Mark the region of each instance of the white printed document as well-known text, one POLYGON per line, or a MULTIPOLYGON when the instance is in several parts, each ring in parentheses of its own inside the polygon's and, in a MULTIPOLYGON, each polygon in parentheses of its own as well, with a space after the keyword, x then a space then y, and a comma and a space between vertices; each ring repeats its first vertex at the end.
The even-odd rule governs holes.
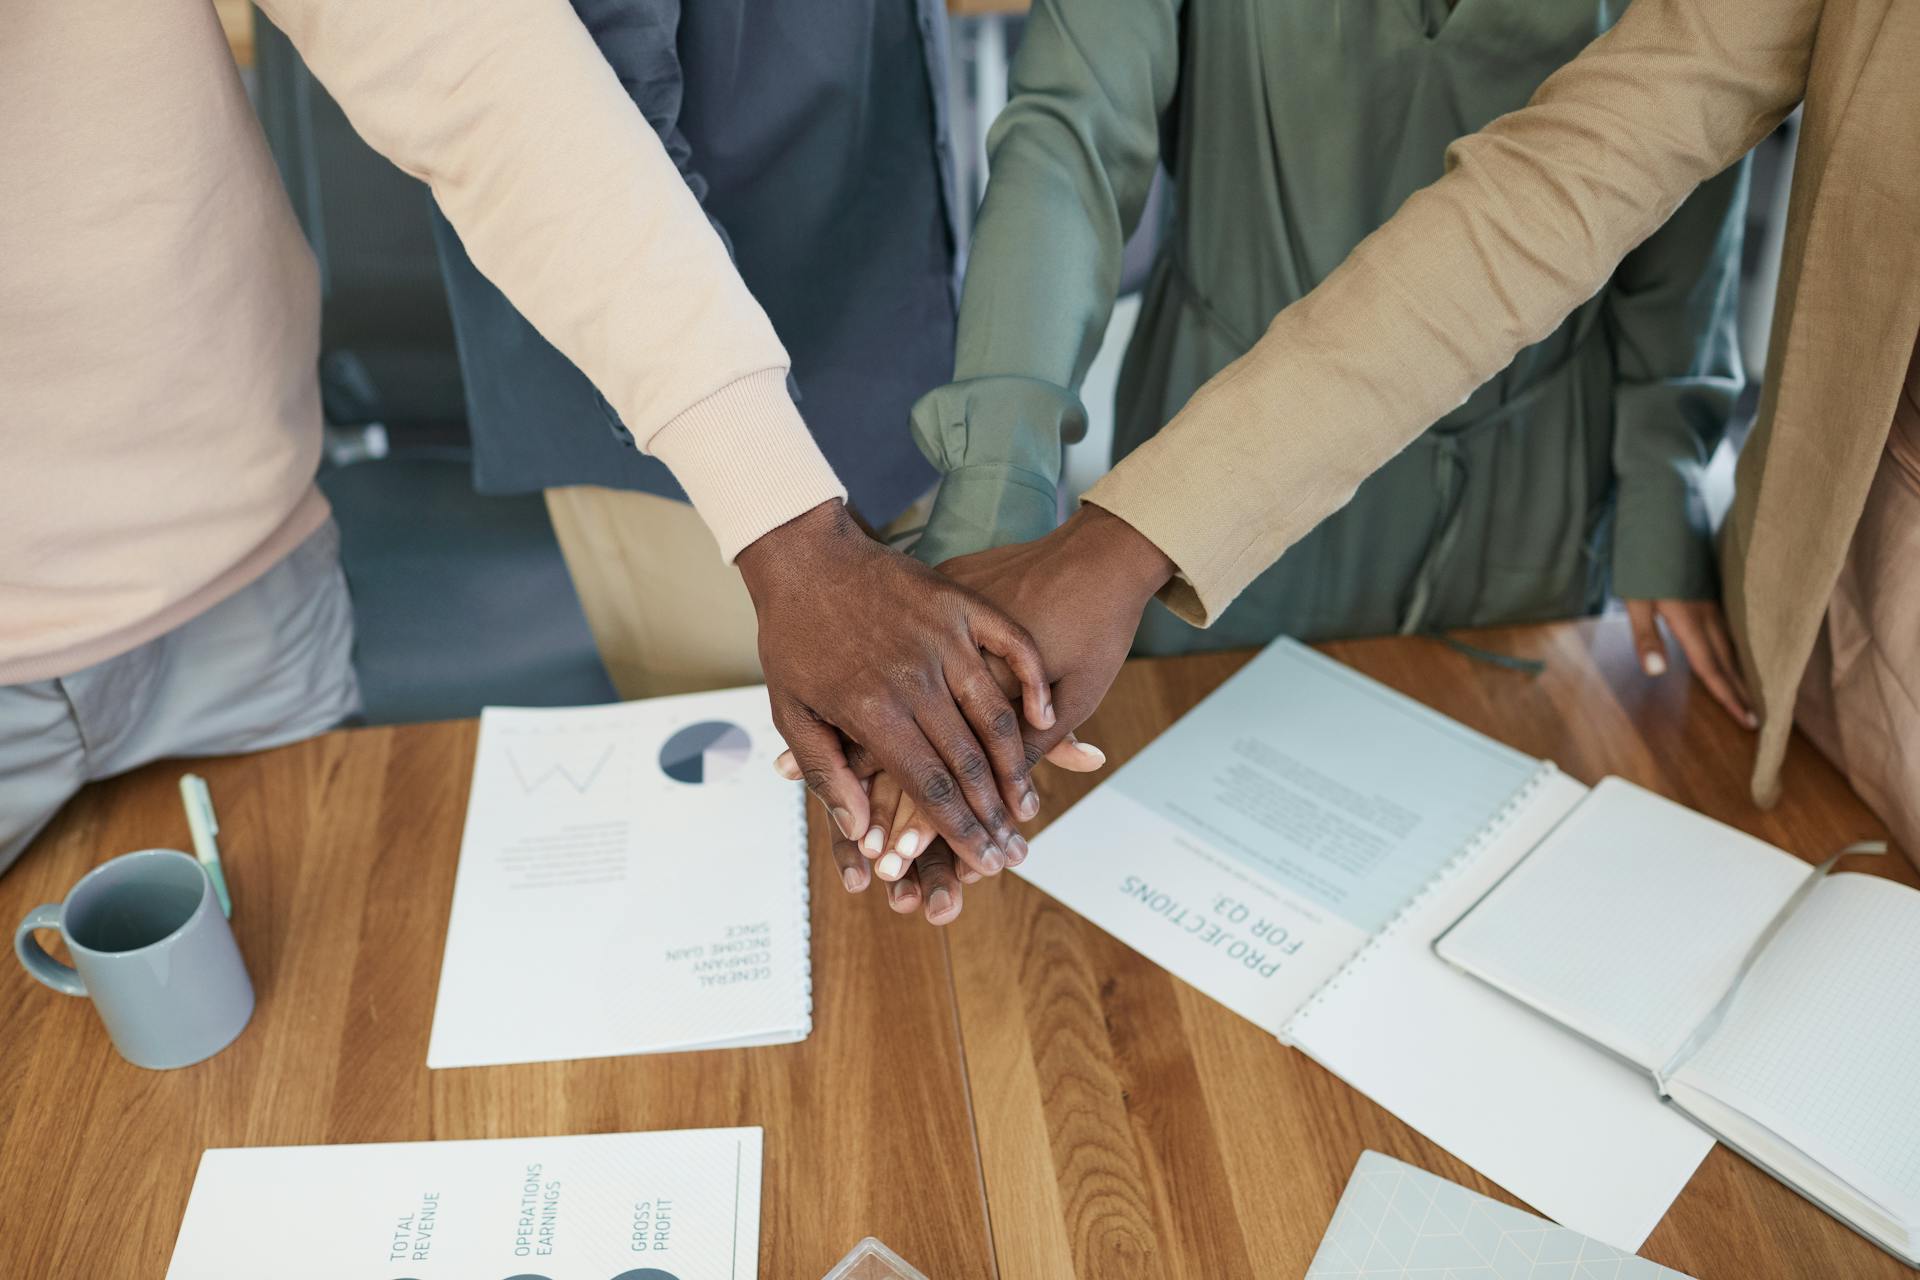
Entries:
POLYGON ((207 1150, 201 1160, 166 1280, 618 1280, 755 1280, 758 1258, 762 1130, 742 1128, 541 1138, 207 1150))
POLYGON ((428 1067, 449 1068, 795 1041, 811 1031, 811 992, 804 790, 771 767, 783 744, 772 724, 763 687, 553 711, 489 708, 484 713, 428 1052, 428 1067))
POLYGON ((1632 1069, 1439 960, 1431 944, 1583 798, 1587 789, 1553 768, 1480 735, 1294 642, 1277 641, 1046 830, 1017 873, 1194 986, 1300 1049, 1453 1154, 1564 1225, 1631 1253, 1642 1244, 1713 1144, 1710 1135, 1661 1104, 1632 1069))

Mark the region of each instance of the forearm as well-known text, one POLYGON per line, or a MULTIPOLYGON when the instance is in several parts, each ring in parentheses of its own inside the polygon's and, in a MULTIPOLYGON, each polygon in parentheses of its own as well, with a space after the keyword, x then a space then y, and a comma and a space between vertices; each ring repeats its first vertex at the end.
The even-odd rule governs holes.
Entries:
POLYGON ((676 473, 729 555, 765 531, 842 492, 783 388, 788 359, 764 314, 745 287, 691 192, 565 0, 498 0, 480 13, 447 0, 395 5, 379 0, 268 0, 263 7, 283 27, 366 139, 403 169, 426 181, 476 263, 536 328, 599 386, 643 448, 660 456, 676 473))

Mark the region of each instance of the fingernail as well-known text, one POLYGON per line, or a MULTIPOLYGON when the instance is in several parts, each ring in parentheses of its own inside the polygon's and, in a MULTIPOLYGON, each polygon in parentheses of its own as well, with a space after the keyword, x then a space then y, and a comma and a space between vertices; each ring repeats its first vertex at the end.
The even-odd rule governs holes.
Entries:
POLYGON ((896 851, 902 859, 912 857, 918 850, 920 843, 920 836, 918 830, 909 829, 902 833, 896 842, 896 851))
POLYGON ((1667 670, 1667 664, 1665 658, 1657 652, 1647 652, 1643 658, 1643 668, 1646 674, 1651 677, 1657 677, 1665 674, 1667 670))
POLYGON ((1019 808, 1019 814, 1022 820, 1029 820, 1037 815, 1040 806, 1039 797, 1030 787, 1022 797, 1019 808))
POLYGON ((961 883, 966 884, 976 883, 982 879, 982 874, 964 862, 956 863, 956 874, 961 883))
POLYGON ((857 868, 850 867, 843 869, 842 877, 844 885, 849 892, 858 893, 865 887, 865 879, 857 868))
POLYGON ((777 773, 784 778, 790 781, 797 781, 801 779, 802 774, 791 752, 787 751, 780 754, 776 759, 774 766, 777 773))
POLYGON ((1097 767, 1104 767, 1107 761, 1107 757, 1103 751, 1094 745, 1083 741, 1077 743, 1078 750, 1083 754, 1092 758, 1097 767))
POLYGON ((830 810, 831 815, 846 839, 851 840, 857 839, 858 835, 851 812, 843 807, 835 807, 830 810))
POLYGON ((1044 729, 1052 727, 1056 719, 1054 708, 1052 702, 1048 701, 1042 704, 1041 712, 1042 722, 1038 727, 1044 729))
POLYGON ((948 911, 952 901, 950 892, 945 887, 938 887, 930 893, 927 904, 929 917, 932 918, 944 916, 948 911))
POLYGON ((1028 856, 1028 844, 1021 835, 1015 834, 1008 842, 1006 848, 1007 862, 1009 866, 1017 866, 1022 864, 1028 856))
POLYGON ((1756 713, 1749 711, 1745 713, 1745 723, 1748 728, 1753 729, 1757 729, 1760 723, 1759 718, 1756 713))
POLYGON ((889 852, 878 861, 876 868, 877 874, 884 880, 893 881, 899 879, 904 872, 906 865, 905 860, 897 853, 889 852))
POLYGON ((862 842, 862 848, 870 854, 877 855, 882 851, 885 841, 885 830, 876 824, 870 828, 862 842))
POLYGON ((997 846, 989 844, 981 855, 981 868, 989 874, 996 874, 1006 866, 1006 857, 1003 851, 997 846))

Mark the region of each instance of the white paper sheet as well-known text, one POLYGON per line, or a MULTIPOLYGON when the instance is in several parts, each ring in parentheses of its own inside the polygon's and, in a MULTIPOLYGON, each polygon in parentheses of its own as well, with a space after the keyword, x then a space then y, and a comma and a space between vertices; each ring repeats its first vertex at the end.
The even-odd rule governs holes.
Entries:
POLYGON ((1269 1032, 1285 1020, 1481 830, 1537 769, 1537 763, 1292 641, 1275 642, 1043 833, 1018 874, 1269 1032))
POLYGON ((211 1150, 203 1155, 167 1275, 168 1280, 494 1280, 569 1280, 576 1277, 613 1280, 753 1280, 757 1276, 762 1130, 743 1128, 519 1139, 211 1150))
POLYGON ((1380 1153, 1367 1150, 1357 1163, 1321 1246, 1307 1272, 1306 1280, 1553 1280, 1690 1280, 1686 1275, 1593 1240, 1380 1153))
POLYGON ((1637 1252, 1714 1144, 1712 1136, 1660 1101, 1648 1076, 1439 959, 1432 941, 1477 900, 1587 794, 1579 783, 1556 773, 1543 781, 1497 842, 1417 906, 1381 944, 1368 952, 1287 1030, 1293 1043, 1421 1133, 1553 1220, 1625 1252, 1637 1252))
POLYGON ((810 973, 804 803, 800 784, 782 780, 771 767, 783 744, 772 726, 764 689, 757 687, 596 707, 544 710, 488 709, 484 715, 428 1053, 430 1068, 489 1065, 798 1040, 810 1031, 810 973))

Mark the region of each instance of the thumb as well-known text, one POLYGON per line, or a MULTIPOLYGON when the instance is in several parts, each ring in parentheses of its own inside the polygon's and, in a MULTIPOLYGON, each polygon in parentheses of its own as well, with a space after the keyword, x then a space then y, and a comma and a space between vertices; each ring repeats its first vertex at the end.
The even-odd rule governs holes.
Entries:
POLYGON ((1080 741, 1076 736, 1070 733, 1064 739, 1046 752, 1044 758, 1049 763, 1066 771, 1088 773, 1100 770, 1106 763, 1105 754, 1097 747, 1080 741))
POLYGON ((1664 642, 1659 631, 1655 606, 1653 601, 1634 599, 1625 602, 1635 648, 1643 672, 1651 678, 1665 675, 1668 667, 1664 642))
POLYGON ((839 733, 803 707, 796 707, 775 715, 775 725, 787 743, 791 757, 790 767, 782 767, 785 755, 774 765, 784 776, 801 778, 828 810, 841 834, 848 840, 858 840, 869 824, 869 800, 865 789, 849 767, 842 749, 839 733))

